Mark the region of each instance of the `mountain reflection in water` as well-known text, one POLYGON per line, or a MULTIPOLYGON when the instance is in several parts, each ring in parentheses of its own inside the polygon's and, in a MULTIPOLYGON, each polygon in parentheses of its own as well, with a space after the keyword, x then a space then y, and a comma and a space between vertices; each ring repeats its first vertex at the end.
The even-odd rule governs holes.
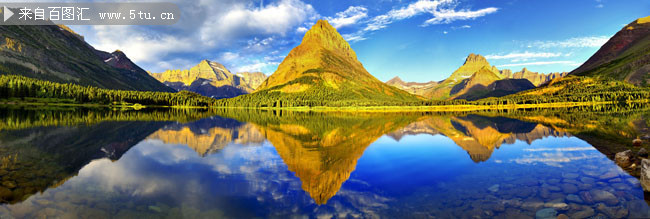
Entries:
POLYGON ((70 216, 75 217, 210 217, 279 217, 289 215, 348 217, 404 216, 417 217, 509 217, 532 216, 545 207, 572 216, 584 214, 631 217, 650 216, 639 183, 590 144, 567 132, 578 133, 574 127, 518 120, 529 115, 446 113, 319 113, 276 111, 222 111, 208 112, 180 111, 108 112, 38 113, 22 110, 2 110, 0 116, 10 117, 16 122, 0 124, 0 154, 2 158, 0 196, 6 204, 0 208, 0 217, 70 216), (37 123, 36 117, 80 118, 86 122, 60 123, 37 123), (113 118, 113 120, 92 122, 94 118, 113 118), (170 118, 168 121, 152 118, 170 118))
POLYGON ((473 115, 461 116, 463 117, 445 116, 430 116, 424 117, 418 121, 410 124, 403 128, 388 135, 398 141, 405 135, 429 134, 432 135, 441 134, 451 139, 468 153, 473 161, 478 162, 485 161, 489 159, 495 148, 499 148, 503 144, 513 144, 517 140, 524 141, 530 144, 535 140, 551 136, 556 137, 560 137, 571 136, 568 133, 555 131, 551 128, 540 124, 531 123, 502 117, 488 117, 473 115))

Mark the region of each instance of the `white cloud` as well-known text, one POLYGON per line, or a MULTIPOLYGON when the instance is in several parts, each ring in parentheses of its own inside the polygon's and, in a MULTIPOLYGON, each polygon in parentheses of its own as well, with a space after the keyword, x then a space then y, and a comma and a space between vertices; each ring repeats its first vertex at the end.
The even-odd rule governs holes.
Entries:
POLYGON ((433 11, 437 9, 439 5, 454 2, 446 0, 438 1, 421 0, 416 2, 412 3, 405 7, 398 9, 394 9, 390 11, 385 14, 374 17, 368 25, 364 30, 368 31, 372 31, 381 29, 385 28, 388 24, 401 20, 405 19, 427 12, 431 13, 433 11))
POLYGON ((394 9, 383 15, 378 16, 374 18, 365 30, 369 30, 372 31, 384 28, 389 24, 393 22, 405 19, 425 13, 433 15, 433 17, 426 21, 423 26, 434 24, 450 23, 456 20, 465 20, 472 19, 496 12, 499 9, 492 7, 472 11, 467 9, 456 11, 455 6, 457 5, 455 0, 419 0, 418 2, 412 3, 405 7, 398 9, 394 9))
POLYGON ((443 34, 447 34, 449 32, 447 31, 443 31, 443 34))
POLYGON ((496 67, 511 67, 526 66, 545 65, 561 65, 578 66, 581 64, 573 61, 541 61, 539 62, 534 62, 520 63, 516 63, 499 65, 496 67))
POLYGON ((564 55, 561 53, 554 53, 542 52, 536 53, 525 51, 527 52, 519 53, 511 53, 503 55, 499 55, 495 54, 487 55, 484 57, 487 59, 520 59, 541 58, 545 58, 558 57, 564 55))
POLYGON ((325 19, 337 29, 346 26, 350 25, 355 24, 361 20, 362 19, 367 17, 367 10, 365 7, 359 6, 350 6, 349 8, 342 12, 338 12, 334 17, 326 17, 325 19))
POLYGON ((598 8, 602 8, 605 6, 603 4, 599 4, 594 7, 598 8))
POLYGON ((236 4, 222 16, 215 16, 205 22, 200 31, 200 39, 204 42, 213 45, 220 43, 219 39, 230 39, 258 34, 276 34, 283 35, 297 26, 301 24, 310 16, 316 13, 312 6, 301 1, 297 0, 282 0, 276 3, 267 5, 263 8, 249 8, 242 4, 236 4))
POLYGON ((569 147, 565 148, 537 148, 527 149, 523 149, 523 151, 530 152, 549 151, 558 151, 562 152, 571 151, 592 151, 596 150, 595 148, 591 147, 569 147))
POLYGON ((257 62, 259 63, 255 63, 247 65, 240 66, 236 68, 236 72, 263 72, 267 73, 264 70, 267 68, 272 68, 280 64, 279 62, 257 62))
POLYGON ((256 37, 247 41, 247 45, 244 49, 255 52, 260 52, 265 50, 271 47, 276 38, 272 37, 269 37, 261 39, 260 39, 256 37))
POLYGON ((219 60, 227 62, 235 60, 239 58, 240 57, 238 53, 229 52, 226 52, 222 53, 220 58, 219 60))
POLYGON ((165 70, 178 69, 188 69, 198 64, 198 61, 194 60, 190 60, 181 58, 177 58, 169 60, 154 62, 154 65, 158 67, 157 70, 151 72, 161 72, 165 70))
MULTIPOLYGON (((295 42, 295 37, 307 31, 310 23, 321 17, 311 5, 299 0, 279 0, 264 5, 234 0, 211 0, 191 1, 169 0, 178 4, 184 16, 176 25, 170 26, 74 26, 73 29, 85 36, 89 43, 98 49, 106 51, 122 50, 136 63, 145 69, 154 72, 160 72, 167 69, 175 69, 191 67, 200 60, 216 58, 220 61, 226 62, 229 66, 253 69, 261 63, 274 63, 278 60, 264 60, 260 54, 267 53, 271 50, 279 50, 283 52, 295 42), (225 52, 237 50, 237 54, 225 52)), ((475 18, 483 15, 493 9, 486 8, 473 11, 468 9, 457 10, 458 0, 420 0, 405 5, 401 8, 396 8, 376 17, 369 17, 367 8, 363 6, 352 6, 329 17, 331 23, 338 28, 354 24, 364 24, 360 31, 344 34, 344 38, 351 42, 365 40, 367 31, 378 30, 393 22, 420 15, 427 15, 429 20, 425 25, 475 18)))
MULTIPOLYGON (((281 0, 260 7, 256 4, 248 4, 247 2, 228 0, 177 1, 171 0, 179 5, 184 16, 176 25, 170 26, 72 26, 74 30, 85 36, 89 43, 98 49, 106 51, 122 50, 136 63, 145 69, 155 72, 164 71, 168 66, 177 69, 181 66, 169 66, 180 62, 179 57, 189 60, 194 63, 201 59, 212 58, 228 49, 240 49, 247 46, 254 50, 249 54, 259 53, 268 48, 278 48, 277 44, 287 43, 281 40, 275 40, 271 42, 262 40, 284 37, 289 34, 293 35, 296 29, 304 25, 305 21, 312 19, 319 16, 312 6, 299 0, 281 0), (243 39, 255 39, 260 39, 259 44, 252 45, 243 39)), ((250 56, 241 53, 240 56, 250 56)))
POLYGON ((425 26, 435 24, 447 24, 457 20, 466 20, 473 19, 497 12, 498 8, 490 7, 475 11, 465 10, 456 11, 453 9, 444 9, 437 11, 433 11, 434 18, 428 20, 422 25, 425 26))
POLYGON ((551 48, 579 48, 596 47, 600 47, 608 41, 610 37, 604 36, 589 36, 587 37, 579 37, 571 38, 566 40, 554 41, 537 41, 532 43, 527 47, 535 47, 544 49, 551 48))
POLYGON ((304 33, 308 31, 309 30, 305 27, 301 27, 303 26, 299 27, 296 29, 297 34, 298 33, 304 33))
POLYGON ((100 25, 96 26, 92 26, 93 30, 93 46, 97 49, 110 52, 118 49, 124 51, 131 60, 135 62, 146 62, 157 61, 157 57, 166 55, 174 50, 179 51, 185 51, 194 49, 194 45, 187 38, 183 38, 170 35, 158 35, 150 34, 133 26, 107 26, 100 25))
MULTIPOLYGON (((428 14, 433 16, 421 25, 425 26, 437 24, 447 24, 459 20, 466 20, 473 19, 497 12, 499 8, 489 7, 473 11, 468 9, 456 10, 458 4, 456 0, 420 0, 398 9, 393 9, 382 15, 376 16, 369 21, 367 26, 356 34, 361 38, 365 39, 363 36, 366 32, 379 30, 385 28, 391 23, 409 18, 423 14, 428 14)), ((469 24, 462 27, 470 28, 469 24)))
POLYGON ((354 32, 356 33, 347 34, 343 34, 342 36, 346 41, 351 42, 361 41, 367 39, 363 36, 363 32, 354 32))

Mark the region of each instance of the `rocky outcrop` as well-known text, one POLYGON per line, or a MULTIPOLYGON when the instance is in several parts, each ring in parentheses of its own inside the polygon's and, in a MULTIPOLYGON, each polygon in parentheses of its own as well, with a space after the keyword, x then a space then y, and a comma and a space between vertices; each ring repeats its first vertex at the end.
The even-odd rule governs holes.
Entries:
POLYGON ((499 73, 501 75, 503 76, 501 77, 508 78, 512 78, 513 73, 512 72, 510 69, 502 69, 504 70, 500 70, 499 73))
POLYGON ((634 154, 631 150, 625 150, 627 151, 620 152, 615 155, 615 161, 617 164, 618 165, 625 168, 626 167, 628 167, 633 164, 634 154))
POLYGON ((650 192, 650 159, 642 159, 641 163, 640 176, 640 181, 643 188, 645 192, 650 192))

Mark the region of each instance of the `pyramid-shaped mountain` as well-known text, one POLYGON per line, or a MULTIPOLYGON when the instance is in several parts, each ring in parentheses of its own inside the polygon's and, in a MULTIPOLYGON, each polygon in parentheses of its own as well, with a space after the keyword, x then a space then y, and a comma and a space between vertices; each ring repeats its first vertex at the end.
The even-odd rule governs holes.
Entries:
POLYGON ((425 97, 435 99, 460 99, 475 100, 487 97, 499 97, 535 88, 534 82, 540 83, 544 83, 551 78, 562 77, 562 74, 542 74, 535 72, 529 72, 524 68, 523 73, 518 72, 513 74, 508 70, 500 71, 495 66, 491 66, 489 62, 481 55, 472 53, 466 59, 465 63, 459 68, 453 72, 451 76, 432 88, 425 92, 425 97))
POLYGON ((490 65, 484 57, 480 55, 471 53, 466 59, 463 65, 453 72, 451 76, 443 81, 428 92, 426 96, 435 99, 447 99, 453 97, 455 93, 463 89, 457 85, 468 82, 463 82, 464 80, 469 78, 476 73, 482 70, 482 73, 474 79, 484 81, 489 80, 482 77, 487 76, 493 79, 492 81, 501 79, 497 68, 490 65), (490 77, 493 75, 498 77, 496 78, 490 77), (485 74, 488 72, 493 74, 485 74))
POLYGON ((277 107, 294 106, 339 106, 362 105, 377 105, 408 101, 415 101, 420 100, 416 96, 383 83, 370 74, 357 59, 356 54, 334 27, 324 20, 319 20, 305 35, 300 45, 291 50, 275 72, 263 82, 255 93, 228 100, 230 104, 277 107))
POLYGON ((587 76, 602 76, 609 78, 628 82, 637 85, 650 85, 650 16, 638 19, 627 25, 606 42, 597 52, 578 68, 571 72, 572 75, 587 76))

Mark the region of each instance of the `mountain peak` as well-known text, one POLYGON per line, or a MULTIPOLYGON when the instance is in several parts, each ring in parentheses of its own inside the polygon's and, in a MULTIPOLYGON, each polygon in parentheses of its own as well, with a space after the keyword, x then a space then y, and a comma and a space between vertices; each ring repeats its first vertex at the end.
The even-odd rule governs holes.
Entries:
POLYGON ((475 63, 485 64, 489 65, 488 60, 487 62, 486 58, 479 54, 470 53, 466 59, 466 60, 464 64, 475 63))
POLYGON ((490 64, 486 59, 486 58, 479 54, 470 53, 466 59, 465 63, 458 69, 452 74, 453 80, 460 81, 458 77, 466 78, 470 76, 479 70, 485 67, 488 68, 492 69, 494 71, 499 71, 495 68, 493 69, 490 64))
POLYGON ((306 98, 300 100, 304 102, 317 100, 316 104, 328 104, 325 102, 335 102, 347 100, 361 100, 369 102, 380 101, 392 101, 417 100, 417 97, 399 89, 385 84, 370 74, 363 66, 350 46, 334 27, 324 20, 320 20, 306 32, 300 45, 292 49, 282 62, 278 66, 277 70, 260 85, 254 95, 267 95, 272 92, 274 101, 265 103, 259 102, 254 104, 277 104, 276 100, 287 100, 293 96, 305 94, 306 98), (324 96, 311 95, 315 92, 324 96))
POLYGON ((397 83, 402 84, 405 82, 398 76, 395 77, 386 82, 388 84, 393 84, 397 83))
POLYGON ((350 46, 340 34, 328 21, 324 20, 318 20, 317 23, 312 26, 310 30, 307 31, 303 39, 301 44, 306 45, 310 47, 321 47, 329 50, 338 52, 346 56, 356 59, 356 53, 352 50, 350 46))

